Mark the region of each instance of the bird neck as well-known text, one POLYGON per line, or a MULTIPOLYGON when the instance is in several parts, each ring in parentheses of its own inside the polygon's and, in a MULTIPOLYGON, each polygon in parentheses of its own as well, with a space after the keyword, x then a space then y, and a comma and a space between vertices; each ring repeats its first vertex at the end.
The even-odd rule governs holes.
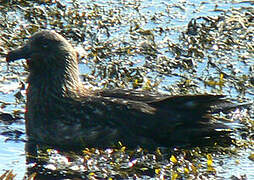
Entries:
POLYGON ((30 72, 30 74, 28 78, 29 87, 28 88, 28 97, 32 97, 36 96, 40 97, 45 100, 49 98, 75 97, 78 97, 81 92, 82 88, 81 85, 81 81, 79 77, 78 65, 69 65, 64 68, 54 69, 54 71, 49 71, 45 70, 41 72, 30 72))

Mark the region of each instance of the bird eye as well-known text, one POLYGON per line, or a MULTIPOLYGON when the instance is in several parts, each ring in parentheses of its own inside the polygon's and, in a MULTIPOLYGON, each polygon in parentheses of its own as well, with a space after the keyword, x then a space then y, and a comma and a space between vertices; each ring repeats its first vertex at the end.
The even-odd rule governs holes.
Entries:
POLYGON ((42 44, 42 46, 44 49, 48 48, 48 44, 47 43, 43 43, 45 44, 42 44))

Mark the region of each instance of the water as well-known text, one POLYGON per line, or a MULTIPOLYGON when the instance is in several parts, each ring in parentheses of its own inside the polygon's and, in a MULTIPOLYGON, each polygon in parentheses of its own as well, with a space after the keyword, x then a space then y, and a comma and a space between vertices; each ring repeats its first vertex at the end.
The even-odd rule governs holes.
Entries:
MULTIPOLYGON (((223 12, 233 8, 248 7, 253 6, 253 2, 229 1, 206 1, 192 0, 188 1, 182 0, 175 1, 161 0, 145 0, 143 1, 137 1, 140 13, 147 14, 146 18, 155 16, 162 12, 168 12, 168 16, 163 16, 163 20, 159 24, 150 21, 141 26, 148 29, 155 29, 160 27, 178 27, 179 29, 186 28, 188 22, 193 18, 197 18, 201 16, 220 16, 223 12), (180 6, 170 6, 173 4, 177 4, 180 6)), ((24 141, 20 141, 15 142, 15 138, 8 140, 9 137, 4 135, 0 135, 0 175, 4 173, 7 170, 13 169, 17 179, 22 179, 26 173, 24 141)), ((220 160, 224 162, 221 166, 217 165, 217 172, 222 179, 231 177, 233 175, 237 177, 246 173, 247 179, 254 179, 254 170, 253 162, 247 158, 251 151, 249 150, 239 150, 237 156, 222 156, 220 160)), ((11 113, 15 110, 19 109, 24 112, 24 104, 18 105, 14 96, 17 93, 18 81, 6 86, 1 86, 0 97, 1 102, 7 102, 9 103, 5 108, 1 108, 6 112, 11 113), (7 90, 3 88, 8 88, 7 90)), ((18 130, 22 132, 25 132, 24 118, 10 125, 0 123, 0 133, 7 131, 18 130)), ((178 77, 162 76, 162 81, 159 87, 159 91, 164 91, 163 87, 171 85, 177 80, 178 77)), ((105 7, 115 6, 117 7, 123 4, 133 3, 133 1, 114 1, 112 0, 111 3, 105 3, 105 1, 96 1, 96 3, 105 7)), ((129 27, 123 24, 122 29, 116 29, 111 35, 112 38, 117 38, 122 37, 126 39, 125 34, 129 29, 129 27)), ((4 66, 3 62, 4 58, 0 60, 2 68, 0 78, 3 79, 6 77, 11 79, 10 74, 4 66)), ((178 36, 179 36, 178 32, 172 32, 170 37, 157 37, 156 41, 159 41, 165 38, 169 38, 174 42, 179 42, 178 36)), ((238 68, 242 71, 238 73, 246 74, 246 75, 250 73, 248 66, 244 66, 244 63, 239 62, 238 68)), ((131 18, 138 16, 137 11, 131 9, 126 9, 126 17, 131 18)), ((81 64, 80 69, 82 73, 91 73, 91 68, 85 64, 81 64)), ((228 89, 224 89, 223 93, 227 95, 229 90, 232 98, 238 96, 236 91, 228 89)), ((135 56, 134 59, 142 60, 137 65, 143 65, 142 58, 135 56)), ((202 74, 204 67, 200 65, 198 75, 202 74)), ((90 3, 90 1, 80 1, 83 6, 90 3)), ((149 76, 153 77, 157 74, 150 71, 149 76)), ((246 97, 252 99, 253 95, 247 93, 246 97)), ((61 1, 68 6, 71 1, 61 1)), ((23 135, 18 139, 25 139, 25 135, 23 135)), ((206 61, 199 64, 206 64, 208 62, 206 61)), ((208 88, 207 91, 211 91, 212 88, 208 88)), ((204 84, 200 84, 201 87, 204 87, 204 84)), ((20 80, 25 79, 22 76, 20 80)))

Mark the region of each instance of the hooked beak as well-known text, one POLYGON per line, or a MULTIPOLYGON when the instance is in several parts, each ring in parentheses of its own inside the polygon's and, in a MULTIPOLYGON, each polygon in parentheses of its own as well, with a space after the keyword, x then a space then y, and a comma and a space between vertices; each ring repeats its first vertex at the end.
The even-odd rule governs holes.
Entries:
POLYGON ((15 50, 9 52, 6 56, 6 61, 9 62, 7 63, 12 62, 16 60, 22 59, 26 59, 30 58, 31 52, 30 53, 30 48, 26 46, 24 46, 15 50))

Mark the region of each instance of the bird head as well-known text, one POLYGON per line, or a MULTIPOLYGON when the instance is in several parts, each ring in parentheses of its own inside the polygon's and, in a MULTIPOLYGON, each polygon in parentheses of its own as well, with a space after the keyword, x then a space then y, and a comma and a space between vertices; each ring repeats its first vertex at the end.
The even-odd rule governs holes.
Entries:
POLYGON ((6 57, 6 62, 10 62, 21 59, 26 59, 29 71, 34 73, 47 72, 56 72, 59 70, 65 70, 67 66, 74 65, 74 66, 78 63, 77 57, 77 53, 69 42, 62 36, 54 31, 50 30, 44 30, 34 34, 34 35, 30 37, 27 43, 23 46, 15 50, 9 52, 6 57))

